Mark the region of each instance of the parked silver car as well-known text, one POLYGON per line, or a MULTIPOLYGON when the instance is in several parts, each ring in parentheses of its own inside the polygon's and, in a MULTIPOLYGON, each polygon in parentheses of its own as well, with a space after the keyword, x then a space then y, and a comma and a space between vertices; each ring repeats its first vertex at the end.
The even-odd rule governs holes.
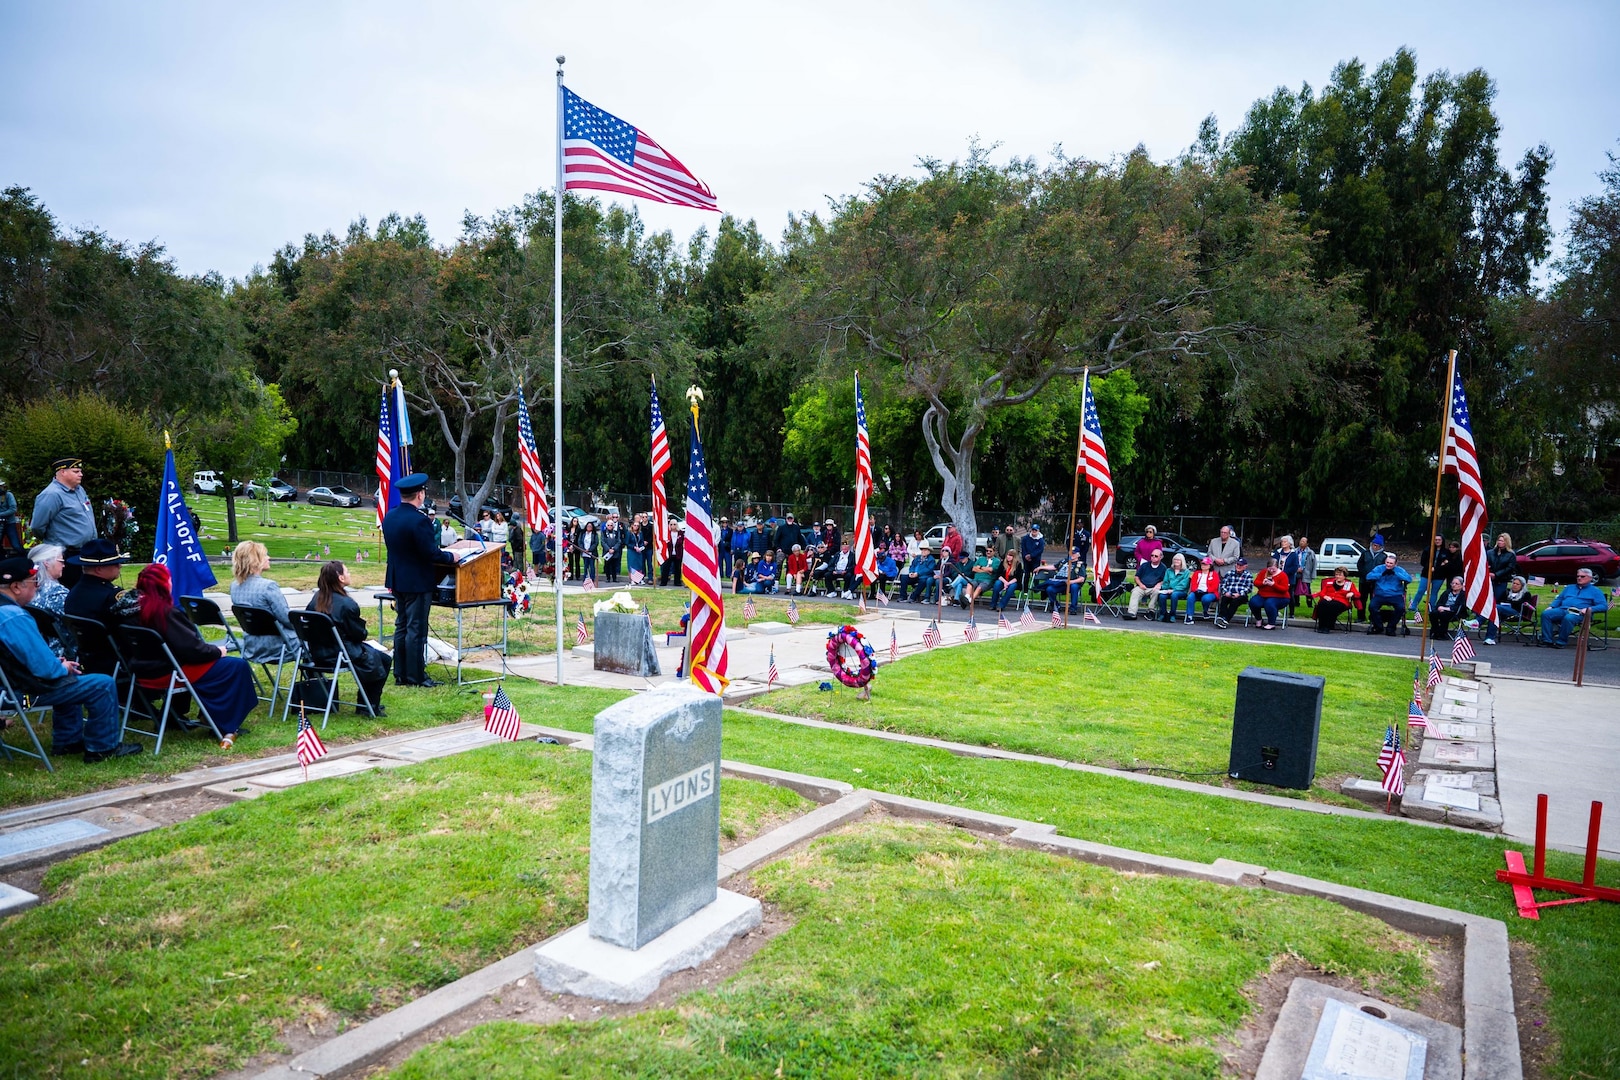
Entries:
POLYGON ((338 507, 360 507, 363 501, 359 494, 343 486, 320 486, 310 490, 306 500, 313 505, 328 505, 338 507))

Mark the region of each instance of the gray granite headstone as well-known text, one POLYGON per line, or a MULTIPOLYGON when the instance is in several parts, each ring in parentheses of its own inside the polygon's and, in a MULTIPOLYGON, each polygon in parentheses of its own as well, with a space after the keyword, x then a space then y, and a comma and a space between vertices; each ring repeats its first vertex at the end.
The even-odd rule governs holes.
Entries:
POLYGON ((721 751, 721 701, 686 682, 666 685, 611 706, 595 718, 589 896, 589 936, 629 949, 637 949, 716 899, 719 847, 719 794, 721 751))
POLYGON ((617 612, 604 612, 595 616, 594 670, 603 670, 643 677, 662 674, 650 628, 650 620, 646 615, 617 612))

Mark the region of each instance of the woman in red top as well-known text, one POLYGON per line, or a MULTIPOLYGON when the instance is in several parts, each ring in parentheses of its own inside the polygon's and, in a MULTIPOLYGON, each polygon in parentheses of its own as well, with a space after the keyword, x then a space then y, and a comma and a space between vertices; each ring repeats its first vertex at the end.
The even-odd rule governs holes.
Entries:
POLYGON ((1213 569, 1213 559, 1206 557, 1202 559, 1200 568, 1193 572, 1190 581, 1187 612, 1185 621, 1190 625, 1193 621, 1193 606, 1195 602, 1202 603, 1204 616, 1209 619, 1217 604, 1221 578, 1219 573, 1213 569))
MULTIPOLYGON (((132 593, 135 622, 160 634, 194 688, 196 694, 222 736, 221 749, 230 749, 245 719, 258 702, 250 666, 243 658, 227 656, 225 646, 206 643, 188 615, 173 604, 169 574, 165 565, 154 563, 144 568, 138 576, 136 589, 132 593)), ((134 663, 138 683, 145 689, 167 691, 172 673, 161 653, 158 658, 137 658, 134 663)))
POLYGON ((1359 594, 1354 584, 1349 580, 1345 568, 1336 568, 1333 577, 1324 581, 1320 592, 1315 595, 1316 605, 1314 610, 1318 633, 1329 633, 1340 614, 1358 602, 1359 594))
POLYGON ((793 594, 802 594, 806 578, 809 571, 809 563, 801 545, 793 544, 791 553, 785 559, 785 572, 787 581, 793 594))
POLYGON ((1288 576, 1279 566, 1277 558, 1269 558, 1265 569, 1255 579, 1256 594, 1249 598, 1250 609, 1259 626, 1265 629, 1275 629, 1277 625, 1277 613, 1290 597, 1290 584, 1288 576))

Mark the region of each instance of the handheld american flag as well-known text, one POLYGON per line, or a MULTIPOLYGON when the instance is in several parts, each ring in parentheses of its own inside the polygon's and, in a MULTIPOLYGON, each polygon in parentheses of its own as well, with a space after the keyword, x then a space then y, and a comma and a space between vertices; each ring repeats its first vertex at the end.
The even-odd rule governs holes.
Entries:
POLYGON ((1107 543, 1107 535, 1114 522, 1114 490, 1108 458, 1098 415, 1087 372, 1083 384, 1082 453, 1076 468, 1084 471, 1090 492, 1091 560, 1096 576, 1096 587, 1099 593, 1108 583, 1110 576, 1107 543))
MULTIPOLYGON (((870 443, 864 406, 857 372, 855 380, 856 436, 856 471, 853 550, 855 562, 854 569, 861 582, 869 586, 877 577, 877 567, 869 504, 873 483, 870 443)), ((861 611, 865 611, 863 589, 861 611)))
POLYGON ((525 398, 521 386, 518 390, 518 414, 520 477, 526 522, 532 532, 544 532, 550 528, 549 508, 542 471, 525 398))
POLYGON ((564 189, 603 191, 698 209, 719 211, 713 191, 645 132, 590 103, 563 86, 563 126, 562 139, 564 189))
POLYGON ((484 730, 506 740, 515 741, 519 738, 520 722, 517 710, 502 686, 498 686, 485 716, 484 730))
POLYGON ((1445 442, 1444 471, 1457 476, 1459 491, 1459 516, 1467 606, 1485 620, 1496 624, 1498 616, 1485 549, 1486 509, 1478 458, 1461 373, 1454 370, 1445 442))
POLYGON ((664 475, 670 468, 671 458, 666 429, 659 402, 654 380, 651 391, 651 462, 654 545, 656 558, 660 564, 668 561, 670 543, 668 514, 664 475))
POLYGON ((308 766, 326 755, 327 749, 316 730, 305 715, 304 708, 301 704, 296 739, 296 754, 307 778, 308 766))
POLYGON ((681 566, 683 583, 693 591, 693 602, 688 628, 688 669, 690 680, 707 692, 721 694, 729 681, 727 677, 728 659, 724 621, 724 609, 718 573, 717 541, 712 513, 711 488, 698 427, 697 409, 694 405, 685 514, 685 543, 681 566))
POLYGON ((1453 664, 1457 664, 1473 659, 1476 654, 1465 632, 1460 631, 1453 645, 1452 658, 1453 664))

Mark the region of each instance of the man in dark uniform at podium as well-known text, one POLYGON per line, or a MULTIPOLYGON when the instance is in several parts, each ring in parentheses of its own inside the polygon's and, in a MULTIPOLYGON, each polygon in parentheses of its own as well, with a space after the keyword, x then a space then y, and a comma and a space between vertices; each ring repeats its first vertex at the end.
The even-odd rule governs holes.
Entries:
POLYGON ((425 675, 425 653, 431 602, 436 585, 455 564, 455 556, 439 547, 437 530, 422 509, 429 477, 423 473, 413 473, 396 482, 402 501, 387 514, 382 527, 387 553, 385 585, 395 596, 396 616, 393 665, 396 684, 404 686, 435 686, 440 684, 425 675))

